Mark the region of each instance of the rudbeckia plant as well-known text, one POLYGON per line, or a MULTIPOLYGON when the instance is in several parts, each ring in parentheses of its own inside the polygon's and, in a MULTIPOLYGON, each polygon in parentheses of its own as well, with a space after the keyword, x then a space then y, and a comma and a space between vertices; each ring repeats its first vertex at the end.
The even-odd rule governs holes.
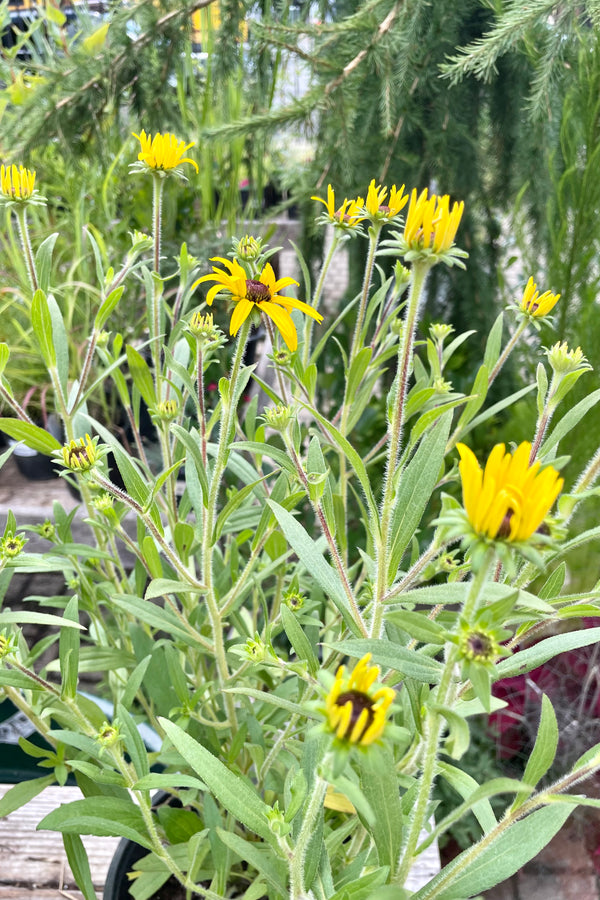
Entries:
POLYGON ((44 525, 8 515, 0 546, 0 595, 18 571, 64 573, 63 595, 27 602, 27 614, 0 609, 0 692, 29 718, 44 740, 43 748, 21 741, 40 765, 39 778, 8 791, 0 803, 4 817, 52 783, 74 779, 82 796, 48 813, 38 827, 62 832, 73 873, 86 900, 96 897, 81 835, 115 835, 139 844, 128 891, 141 900, 178 883, 189 897, 285 900, 425 900, 475 897, 514 873, 555 835, 577 804, 598 805, 585 795, 585 779, 600 770, 600 746, 594 747, 551 783, 547 779, 559 738, 552 705, 542 703, 538 742, 521 778, 497 778, 480 784, 459 767, 470 740, 471 717, 501 710, 494 683, 534 669, 557 653, 599 641, 600 628, 577 629, 578 616, 598 616, 598 584, 584 594, 569 594, 568 549, 599 534, 571 532, 574 510, 597 490, 600 452, 578 473, 569 468, 568 437, 592 406, 584 399, 563 414, 564 398, 588 368, 583 349, 569 349, 561 338, 546 352, 531 338, 527 349, 538 362, 536 382, 518 391, 537 390, 538 427, 517 447, 510 432, 495 446, 475 445, 474 434, 516 398, 487 403, 488 390, 528 324, 549 314, 558 296, 529 282, 497 321, 468 394, 453 391, 447 365, 464 339, 446 322, 423 329, 423 288, 434 265, 466 265, 460 244, 461 200, 372 182, 361 197, 337 199, 332 185, 314 210, 335 235, 315 283, 302 259, 295 270, 275 271, 272 250, 252 235, 240 235, 229 252, 212 260, 191 258, 185 246, 167 268, 161 249, 163 194, 195 171, 193 144, 172 135, 138 133, 129 189, 151 177, 155 204, 147 211, 149 238, 137 243, 136 265, 106 270, 98 253, 95 319, 78 366, 69 356, 64 314, 51 289, 61 275, 46 244, 44 290, 40 289, 24 211, 35 198, 35 174, 15 166, 2 169, 2 193, 21 226, 24 256, 31 275, 31 324, 45 362, 64 431, 62 442, 26 418, 4 373, 12 348, 0 342, 1 431, 51 457, 79 494, 78 512, 69 514, 57 503, 44 525), (341 310, 330 309, 327 284, 336 255, 349 239, 367 241, 366 268, 361 293, 341 310), (476 842, 432 877, 417 878, 423 852, 472 809, 481 827, 476 842), (134 452, 129 454, 89 410, 111 378, 127 412, 134 452), (134 346, 110 326, 115 311, 141 283, 146 293, 146 340, 134 346), (364 456, 355 447, 374 396, 385 400, 386 416, 379 438, 364 456), (329 393, 321 356, 326 342, 336 342, 344 386, 338 397, 329 393), (456 790, 455 811, 436 820, 439 781, 456 790), (150 460, 139 426, 143 405, 148 409, 158 459, 150 460), (40 644, 28 645, 21 628, 27 621, 54 627, 40 644), (258 366, 244 355, 249 333, 265 324, 258 366), (87 673, 96 675, 96 698, 81 690, 87 673), (504 813, 497 817, 489 800, 503 797, 504 813))

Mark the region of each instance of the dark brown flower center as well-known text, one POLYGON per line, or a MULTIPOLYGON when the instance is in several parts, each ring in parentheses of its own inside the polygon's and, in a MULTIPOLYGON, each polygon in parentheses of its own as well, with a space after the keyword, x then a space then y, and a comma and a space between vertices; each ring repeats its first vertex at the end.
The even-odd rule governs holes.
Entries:
POLYGON ((489 636, 482 633, 474 632, 467 637, 467 646, 473 657, 478 658, 489 658, 493 653, 493 644, 489 636))
POLYGON ((246 280, 246 298, 252 302, 257 303, 271 300, 271 294, 269 288, 261 282, 256 280, 246 280))
POLYGON ((495 537, 502 538, 509 538, 511 531, 511 521, 514 510, 509 508, 501 523, 497 533, 495 537))
POLYGON ((70 448, 69 453, 69 461, 72 462, 75 460, 79 462, 79 463, 88 464, 90 461, 88 456, 87 447, 78 445, 70 448))
POLYGON ((364 727, 361 732, 354 740, 359 742, 371 724, 374 718, 373 711, 374 704, 372 698, 367 694, 363 692, 354 690, 350 690, 340 695, 336 701, 336 705, 340 707, 344 706, 350 701, 352 705, 352 710, 349 723, 345 737, 350 734, 364 709, 368 710, 367 720, 364 727))

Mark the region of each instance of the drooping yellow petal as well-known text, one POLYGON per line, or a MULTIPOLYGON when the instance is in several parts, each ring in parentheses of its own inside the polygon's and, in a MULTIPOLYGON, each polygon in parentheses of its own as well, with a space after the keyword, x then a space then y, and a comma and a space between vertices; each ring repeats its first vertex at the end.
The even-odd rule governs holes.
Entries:
POLYGON ((555 469, 549 466, 540 471, 540 461, 529 462, 532 444, 523 441, 513 454, 506 453, 503 443, 493 447, 483 472, 471 450, 463 444, 456 445, 460 455, 459 469, 463 490, 463 504, 468 518, 474 531, 484 537, 513 541, 526 541, 540 526, 556 500, 563 485, 563 480, 555 469))
POLYGON ((293 352, 297 349, 297 334, 295 325, 288 311, 281 307, 271 302, 265 302, 260 304, 260 309, 271 318, 281 335, 289 350, 293 352))
POLYGON ((230 334, 235 336, 252 311, 254 304, 250 301, 244 298, 237 301, 230 320, 230 334))

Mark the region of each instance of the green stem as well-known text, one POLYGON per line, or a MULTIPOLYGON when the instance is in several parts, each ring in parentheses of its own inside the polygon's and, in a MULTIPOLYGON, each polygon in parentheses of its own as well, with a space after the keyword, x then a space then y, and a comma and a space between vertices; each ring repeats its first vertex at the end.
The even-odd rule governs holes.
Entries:
MULTIPOLYGON (((382 225, 380 222, 378 225, 372 225, 369 231, 369 250, 364 275, 360 302, 351 347, 348 359, 348 369, 350 369, 353 361, 358 352, 361 340, 362 331, 369 297, 369 292, 375 260, 375 256, 382 225)), ((345 396, 345 404, 349 398, 345 396)))
POLYGON ((383 624, 383 598, 387 590, 388 553, 395 487, 396 472, 400 451, 405 412, 405 404, 414 353, 414 341, 423 287, 432 263, 428 260, 416 260, 413 264, 411 286, 406 308, 406 315, 398 355, 398 369, 396 394, 388 429, 389 438, 386 470, 380 518, 380 532, 378 540, 377 570, 370 636, 376 639, 380 636, 383 624))
MULTIPOLYGON (((426 822, 434 782, 441 737, 445 726, 445 718, 435 710, 427 709, 424 726, 424 743, 422 772, 415 802, 412 807, 396 874, 394 878, 395 883, 403 885, 413 864, 420 833, 426 822)), ((488 574, 495 557, 495 551, 491 547, 472 580, 468 596, 463 609, 461 618, 470 621, 477 607, 488 574)), ((435 706, 447 706, 452 693, 453 676, 458 650, 453 645, 449 647, 443 672, 435 694, 435 706)))
POLYGON ((153 258, 153 266, 154 276, 152 290, 150 325, 151 331, 150 335, 155 377, 157 402, 161 401, 160 386, 162 378, 161 365, 161 342, 160 319, 161 293, 159 283, 156 279, 160 274, 161 234, 162 218, 162 199, 164 179, 157 174, 153 178, 153 241, 154 245, 153 258))
MULTIPOLYGON (((216 458, 211 472, 208 502, 203 522, 202 577, 206 587, 206 603, 212 631, 220 687, 224 689, 229 679, 229 672, 223 635, 222 618, 214 588, 213 569, 213 548, 215 543, 214 526, 216 519, 218 497, 227 463, 229 444, 231 440, 236 411, 234 403, 242 361, 251 326, 248 318, 241 327, 229 381, 227 398, 222 402, 221 423, 216 458)), ((224 700, 229 721, 233 730, 237 730, 237 718, 234 699, 231 694, 224 693, 224 700)))
POLYGON ((25 204, 19 204, 16 208, 16 216, 19 235, 25 259, 29 282, 33 292, 39 289, 39 283, 36 270, 34 258, 30 241, 25 204))
POLYGON ((529 462, 529 466, 533 465, 553 415, 558 405, 554 401, 557 388, 556 378, 553 378, 547 396, 544 407, 538 418, 535 434, 530 453, 529 462))
POLYGON ((320 775, 315 775, 314 785, 307 805, 301 827, 289 864, 290 886, 290 900, 302 900, 306 897, 304 881, 304 868, 307 849, 313 834, 317 818, 322 810, 327 787, 327 783, 320 775))
POLYGON ((193 588, 204 590, 204 586, 195 578, 185 566, 175 552, 165 540, 158 529, 151 516, 128 494, 98 472, 98 470, 94 470, 93 478, 96 483, 110 494, 125 504, 144 524, 170 563, 188 584, 193 588))
POLYGON ((0 395, 4 400, 13 410, 16 414, 18 418, 33 425, 35 424, 24 408, 19 404, 0 382, 0 395))
POLYGON ((207 461, 206 413, 205 410, 204 385, 204 378, 203 371, 204 367, 203 350, 201 343, 197 341, 197 358, 196 362, 197 374, 198 414, 200 427, 201 443, 201 454, 203 465, 206 471, 207 461))
POLYGON ((477 572, 474 572, 470 585, 469 592, 462 611, 462 618, 468 623, 470 623, 478 607, 480 596, 488 575, 496 559, 496 553, 494 548, 490 547, 487 551, 477 572))
POLYGON ((488 388, 489 388, 498 375, 516 344, 528 325, 528 321, 525 317, 519 325, 513 335, 509 340, 488 377, 488 388))
MULTIPOLYGON (((318 310, 323 291, 327 273, 336 251, 341 241, 341 237, 339 229, 334 228, 332 239, 330 246, 322 266, 312 300, 313 307, 318 310)), ((306 368, 309 358, 312 333, 314 326, 314 320, 310 317, 306 317, 304 327, 304 343, 302 353, 302 362, 303 368, 306 368)))
POLYGON ((323 534, 326 539, 332 559, 339 575, 355 621, 365 639, 368 635, 368 630, 353 592, 348 574, 335 539, 329 527, 321 505, 318 500, 313 500, 311 496, 311 488, 306 474, 287 431, 283 435, 286 447, 294 464, 296 471, 310 501, 314 511, 317 516, 323 534))

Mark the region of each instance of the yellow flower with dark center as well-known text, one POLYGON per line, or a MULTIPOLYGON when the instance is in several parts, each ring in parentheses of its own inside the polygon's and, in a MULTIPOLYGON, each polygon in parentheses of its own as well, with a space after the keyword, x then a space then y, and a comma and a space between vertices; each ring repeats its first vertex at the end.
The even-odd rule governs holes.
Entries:
POLYGON ((23 534, 15 535, 12 531, 8 531, 0 541, 0 556, 9 559, 17 557, 23 550, 27 541, 23 534))
POLYGON ((78 440, 72 440, 62 448, 62 460, 65 466, 73 471, 79 472, 88 471, 98 462, 99 456, 94 442, 87 433, 85 437, 78 440))
POLYGON ((415 188, 411 193, 410 201, 405 223, 404 236, 405 241, 409 248, 415 250, 430 249, 437 254, 442 254, 450 250, 454 242, 464 209, 464 202, 455 202, 450 211, 450 199, 448 195, 439 197, 434 194, 428 197, 428 190, 426 187, 418 196, 415 188))
POLYGON ((368 217, 374 220, 381 219, 388 220, 393 218, 400 213, 408 201, 408 196, 404 194, 404 184, 398 190, 394 184, 391 189, 389 197, 386 202, 388 191, 387 187, 383 186, 377 186, 374 178, 369 185, 366 202, 363 202, 362 198, 358 198, 357 203, 359 206, 363 206, 368 217))
POLYGON ((461 458, 459 465, 462 484, 464 507, 473 530, 481 536, 493 539, 498 538, 512 542, 525 541, 538 530, 561 491, 564 481, 553 467, 549 466, 542 470, 539 460, 529 465, 531 446, 530 442, 522 442, 513 454, 506 453, 504 444, 497 444, 490 453, 484 471, 480 466, 473 452, 464 444, 456 444, 461 458))
POLYGON ((395 697, 394 689, 383 686, 371 690, 380 673, 379 667, 369 665, 371 654, 367 653, 355 666, 348 676, 344 665, 338 668, 335 681, 326 699, 326 712, 329 726, 338 739, 358 746, 368 746, 381 737, 385 727, 387 712, 395 697))
POLYGON ((140 134, 131 133, 140 141, 141 149, 137 159, 153 170, 168 171, 174 169, 183 163, 191 163, 198 173, 198 165, 194 160, 188 157, 184 157, 184 153, 190 148, 196 145, 194 141, 186 144, 171 133, 156 133, 153 138, 142 130, 140 134))
POLYGON ((21 165, 17 168, 15 164, 7 166, 2 165, 0 171, 0 188, 3 195, 7 198, 13 200, 27 200, 32 197, 35 187, 36 172, 27 169, 21 165))
POLYGON ((363 204, 361 198, 357 200, 348 200, 346 197, 339 208, 336 208, 335 194, 333 187, 329 183, 327 194, 327 201, 314 195, 311 199, 323 203, 326 209, 326 214, 332 224, 350 229, 358 225, 364 217, 361 214, 361 208, 363 204))
POLYGON ((208 291, 206 301, 209 306, 213 303, 215 296, 223 291, 229 293, 236 304, 230 320, 230 334, 235 336, 255 307, 271 319, 282 336, 289 350, 295 351, 297 347, 297 331, 290 313, 292 309, 296 309, 310 316, 318 322, 323 321, 323 316, 307 304, 296 299, 280 295, 278 292, 289 286, 299 284, 294 279, 287 277, 276 279, 272 266, 268 262, 264 267, 258 279, 249 279, 245 270, 237 261, 221 257, 216 257, 210 260, 220 262, 228 271, 213 266, 213 272, 198 279, 192 286, 192 290, 200 284, 209 281, 217 282, 208 291))
POLYGON ((544 317, 551 311, 558 301, 561 295, 559 294, 554 294, 550 291, 546 291, 540 295, 537 289, 537 284, 533 282, 533 277, 530 277, 524 291, 520 306, 521 311, 536 318, 544 317))

